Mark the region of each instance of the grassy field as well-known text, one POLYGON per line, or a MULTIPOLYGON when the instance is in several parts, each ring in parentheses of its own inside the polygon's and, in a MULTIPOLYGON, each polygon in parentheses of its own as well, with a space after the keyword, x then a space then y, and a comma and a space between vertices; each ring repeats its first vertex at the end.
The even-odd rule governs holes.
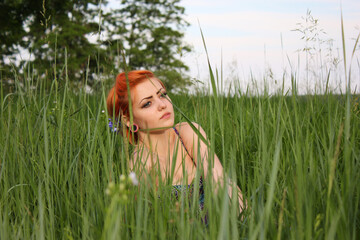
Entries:
MULTIPOLYGON (((360 235, 360 110, 356 96, 327 94, 320 96, 275 95, 251 96, 240 94, 232 96, 209 95, 201 93, 192 96, 180 95, 170 95, 175 105, 192 121, 199 123, 207 132, 211 148, 219 157, 227 173, 238 183, 250 207, 238 217, 235 204, 222 189, 216 195, 210 182, 205 182, 205 211, 198 212, 197 193, 190 201, 185 196, 177 201, 172 197, 171 185, 163 184, 157 188, 147 185, 133 186, 127 178, 120 180, 121 174, 128 175, 127 163, 131 147, 117 134, 110 131, 105 110, 105 99, 108 89, 103 88, 97 94, 89 95, 82 92, 74 93, 65 78, 57 82, 37 82, 36 88, 30 88, 31 82, 24 82, 22 87, 18 81, 10 94, 1 87, 0 148, 0 239, 215 239, 358 239, 360 235), (204 226, 203 219, 204 212, 208 217, 208 225, 204 226)), ((176 122, 185 121, 184 117, 176 110, 176 122)))

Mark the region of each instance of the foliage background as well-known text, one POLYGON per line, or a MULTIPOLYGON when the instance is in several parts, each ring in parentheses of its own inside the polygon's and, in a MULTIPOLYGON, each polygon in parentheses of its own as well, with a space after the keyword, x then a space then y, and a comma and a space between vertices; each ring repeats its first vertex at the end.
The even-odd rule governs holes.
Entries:
POLYGON ((124 70, 124 61, 129 69, 147 69, 155 72, 166 84, 169 90, 180 90, 189 84, 189 78, 186 73, 188 67, 181 59, 182 54, 191 51, 190 47, 183 41, 183 31, 188 24, 183 18, 185 10, 180 4, 180 0, 157 0, 153 1, 141 0, 126 0, 118 1, 116 9, 106 12, 102 11, 109 2, 96 0, 77 1, 65 0, 20 0, 16 1, 1 1, 0 6, 0 15, 4 23, 0 27, 0 48, 1 52, 0 63, 1 80, 7 82, 14 82, 13 72, 30 73, 31 77, 53 79, 61 77, 66 73, 74 87, 83 87, 87 85, 97 89, 100 81, 112 78, 124 70), (24 61, 18 58, 19 54, 27 51, 31 55, 30 60, 24 61), (58 68, 59 65, 65 66, 65 61, 68 69, 58 68))

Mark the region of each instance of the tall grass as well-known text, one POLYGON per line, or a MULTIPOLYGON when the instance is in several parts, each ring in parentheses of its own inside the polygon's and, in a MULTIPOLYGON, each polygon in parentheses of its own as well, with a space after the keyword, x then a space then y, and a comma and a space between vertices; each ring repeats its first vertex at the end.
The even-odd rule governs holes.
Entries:
MULTIPOLYGON (((196 197, 187 201, 185 196, 178 201, 171 197, 171 185, 164 184, 157 191, 151 185, 143 185, 139 188, 128 186, 127 200, 122 199, 120 194, 110 195, 104 194, 110 181, 118 183, 121 174, 127 174, 127 148, 122 138, 107 127, 107 115, 102 112, 105 108, 106 87, 94 95, 88 95, 83 92, 75 93, 70 89, 67 78, 51 82, 51 89, 44 89, 48 83, 38 80, 36 90, 25 82, 21 85, 16 75, 17 86, 10 94, 1 87, 0 184, 0 239, 99 239, 167 239, 171 238, 188 239, 305 239, 355 239, 359 237, 360 144, 359 111, 355 96, 326 94, 321 96, 267 96, 246 96, 237 88, 237 94, 229 96, 218 94, 216 98, 205 93, 194 95, 171 95, 174 104, 192 120, 202 125, 210 140, 210 149, 218 155, 226 171, 240 186, 249 206, 243 215, 237 216, 235 201, 230 201, 225 191, 214 193, 211 183, 205 183, 205 209, 202 213, 197 210, 196 197), (202 222, 205 212, 208 216, 208 226, 202 222)), ((185 120, 177 113, 176 122, 185 120)))
POLYGON ((358 239, 360 234, 360 126, 359 98, 350 94, 336 95, 327 90, 325 95, 297 96, 295 76, 290 76, 294 87, 291 95, 281 93, 271 96, 266 93, 255 96, 244 94, 238 83, 234 82, 232 94, 225 94, 218 89, 222 84, 222 74, 212 70, 209 61, 209 68, 212 90, 211 94, 205 91, 192 95, 183 94, 170 96, 176 108, 176 122, 191 121, 199 123, 208 134, 210 152, 218 155, 229 177, 239 185, 248 204, 248 208, 238 216, 236 198, 229 199, 227 191, 220 189, 216 194, 210 181, 205 181, 205 210, 198 211, 198 177, 192 199, 184 193, 178 200, 173 197, 172 186, 164 181, 158 187, 149 179, 138 187, 132 185, 126 177, 119 176, 129 174, 128 161, 131 150, 127 142, 108 127, 108 117, 105 111, 108 87, 102 85, 96 94, 89 95, 82 91, 73 90, 66 75, 57 79, 37 79, 28 72, 20 76, 14 73, 15 85, 12 91, 5 90, 2 81, 0 108, 0 239, 236 239, 358 239))

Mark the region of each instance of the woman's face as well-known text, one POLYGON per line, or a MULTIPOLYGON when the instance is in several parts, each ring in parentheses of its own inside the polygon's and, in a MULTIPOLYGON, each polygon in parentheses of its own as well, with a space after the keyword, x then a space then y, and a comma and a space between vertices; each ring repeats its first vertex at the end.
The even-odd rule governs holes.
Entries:
POLYGON ((151 78, 145 80, 137 85, 131 90, 131 94, 133 109, 133 117, 134 123, 138 125, 140 129, 148 129, 170 127, 174 126, 174 112, 172 104, 169 100, 166 91, 162 86, 157 78, 151 78))

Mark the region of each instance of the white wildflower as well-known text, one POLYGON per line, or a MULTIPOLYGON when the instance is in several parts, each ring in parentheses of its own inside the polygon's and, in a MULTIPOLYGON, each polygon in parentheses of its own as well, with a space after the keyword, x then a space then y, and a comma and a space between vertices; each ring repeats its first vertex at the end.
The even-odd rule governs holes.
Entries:
POLYGON ((133 172, 132 171, 129 175, 129 177, 131 180, 133 185, 137 186, 138 184, 139 183, 135 173, 133 172))

